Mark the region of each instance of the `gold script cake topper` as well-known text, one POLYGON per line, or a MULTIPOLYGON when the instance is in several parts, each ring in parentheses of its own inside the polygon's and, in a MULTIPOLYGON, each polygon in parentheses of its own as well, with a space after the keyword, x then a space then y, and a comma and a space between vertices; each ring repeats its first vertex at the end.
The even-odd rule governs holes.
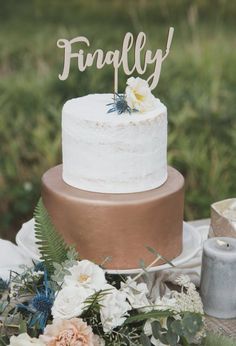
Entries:
POLYGON ((148 65, 153 64, 154 66, 154 70, 147 80, 152 91, 157 86, 160 76, 162 63, 168 55, 171 46, 174 30, 171 26, 169 29, 165 52, 163 53, 162 49, 157 49, 154 53, 148 49, 145 51, 143 63, 141 60, 141 53, 144 49, 146 42, 146 35, 144 32, 140 32, 137 37, 135 43, 133 34, 129 32, 125 34, 123 41, 122 50, 117 50, 104 52, 102 49, 97 49, 92 53, 85 54, 84 50, 80 48, 77 52, 72 52, 72 46, 77 43, 84 44, 88 47, 90 47, 90 43, 87 37, 81 35, 70 40, 64 39, 59 39, 57 42, 57 46, 64 49, 64 63, 63 70, 59 77, 60 80, 66 80, 69 76, 71 60, 73 58, 77 59, 78 70, 82 72, 88 67, 95 65, 98 69, 102 69, 106 65, 113 65, 114 71, 114 92, 118 94, 118 72, 120 67, 122 66, 123 70, 126 75, 132 75, 135 70, 141 75, 145 73, 148 65), (132 49, 134 49, 134 62, 131 67, 129 63, 129 54, 132 49))

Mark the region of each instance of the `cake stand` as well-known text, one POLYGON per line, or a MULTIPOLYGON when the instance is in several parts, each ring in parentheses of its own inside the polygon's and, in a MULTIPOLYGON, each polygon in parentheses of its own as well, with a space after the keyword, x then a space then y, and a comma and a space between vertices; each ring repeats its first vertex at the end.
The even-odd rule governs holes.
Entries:
MULTIPOLYGON (((180 266, 186 263, 190 260, 197 255, 197 254, 201 249, 201 245, 202 241, 200 233, 192 226, 184 221, 183 224, 183 250, 181 254, 177 257, 171 261, 174 266, 180 266)), ((24 252, 26 254, 35 261, 39 261, 40 257, 40 254, 36 244, 36 241, 34 231, 34 219, 32 219, 27 222, 23 224, 21 228, 16 237, 16 243, 24 252)), ((114 270, 110 269, 106 271, 110 274, 121 274, 126 275, 137 274, 144 270, 141 268, 135 268, 133 269, 114 270)), ((154 266, 149 269, 148 272, 154 272, 159 271, 170 268, 170 264, 166 263, 158 266, 154 266)))

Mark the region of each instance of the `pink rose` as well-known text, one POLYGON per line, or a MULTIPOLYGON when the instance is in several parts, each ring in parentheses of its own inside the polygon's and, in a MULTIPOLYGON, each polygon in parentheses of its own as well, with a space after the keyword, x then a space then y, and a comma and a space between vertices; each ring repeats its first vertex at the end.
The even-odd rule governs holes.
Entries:
POLYGON ((48 325, 44 330, 44 334, 39 337, 44 342, 46 346, 68 346, 66 345, 75 346, 100 346, 104 345, 103 340, 98 337, 98 336, 93 334, 92 329, 86 322, 79 318, 73 318, 69 320, 57 319, 54 320, 52 325, 48 325))

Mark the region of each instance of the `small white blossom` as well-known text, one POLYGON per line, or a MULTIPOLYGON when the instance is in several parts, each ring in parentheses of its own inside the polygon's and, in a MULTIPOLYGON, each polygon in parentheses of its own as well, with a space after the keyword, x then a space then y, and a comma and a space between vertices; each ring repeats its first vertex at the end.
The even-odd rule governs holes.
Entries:
POLYGON ((125 283, 123 281, 121 284, 121 291, 126 293, 128 300, 133 309, 141 309, 145 311, 147 307, 151 305, 150 304, 148 300, 147 295, 149 292, 146 283, 136 283, 132 278, 128 277, 125 283))
POLYGON ((42 346, 46 345, 45 343, 40 340, 36 338, 31 338, 27 333, 23 333, 17 336, 11 336, 10 341, 10 342, 9 346, 33 346, 31 345, 38 346, 42 346))
POLYGON ((57 295, 52 308, 52 314, 54 318, 67 319, 80 316, 82 313, 85 306, 85 301, 93 292, 81 287, 69 286, 71 287, 65 287, 60 290, 57 295))
POLYGON ((175 279, 175 282, 180 286, 182 286, 188 288, 191 283, 190 277, 188 275, 184 275, 182 273, 180 276, 175 279))
POLYGON ((130 108, 142 112, 146 112, 151 110, 154 109, 155 105, 155 98, 151 91, 147 81, 138 77, 137 78, 131 77, 127 80, 127 86, 125 90, 126 98, 127 103, 130 108))
POLYGON ((102 268, 88 260, 80 260, 82 261, 78 261, 76 265, 72 266, 69 270, 70 274, 65 276, 64 279, 64 287, 69 286, 69 287, 73 286, 78 287, 84 287, 84 288, 96 291, 103 289, 106 284, 105 274, 102 268))
POLYGON ((153 306, 155 310, 170 310, 175 311, 176 307, 176 299, 167 295, 165 296, 161 297, 163 298, 157 297, 153 306))
POLYGON ((104 288, 109 290, 102 300, 101 305, 100 314, 104 332, 109 332, 116 327, 122 325, 128 315, 127 312, 132 308, 127 301, 127 295, 123 292, 118 290, 112 286, 107 284, 104 288))
POLYGON ((194 286, 191 285, 189 289, 188 288, 186 293, 182 291, 180 293, 176 291, 173 292, 173 296, 176 300, 176 309, 175 307, 176 312, 182 312, 187 311, 192 312, 199 313, 203 314, 203 305, 199 294, 196 290, 195 286, 193 285, 194 286))
POLYGON ((176 279, 176 283, 178 283, 181 287, 182 285, 181 292, 173 291, 172 297, 176 300, 176 311, 180 313, 181 312, 187 311, 192 312, 199 313, 203 314, 203 306, 201 298, 199 294, 196 289, 195 285, 191 282, 190 278, 186 275, 179 275, 181 276, 176 279))

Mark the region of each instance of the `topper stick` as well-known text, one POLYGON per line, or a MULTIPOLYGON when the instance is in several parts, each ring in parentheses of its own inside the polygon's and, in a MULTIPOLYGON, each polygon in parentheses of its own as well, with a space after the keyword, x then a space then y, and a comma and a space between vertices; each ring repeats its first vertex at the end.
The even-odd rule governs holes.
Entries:
POLYGON ((118 93, 118 68, 114 68, 114 94, 118 93))

